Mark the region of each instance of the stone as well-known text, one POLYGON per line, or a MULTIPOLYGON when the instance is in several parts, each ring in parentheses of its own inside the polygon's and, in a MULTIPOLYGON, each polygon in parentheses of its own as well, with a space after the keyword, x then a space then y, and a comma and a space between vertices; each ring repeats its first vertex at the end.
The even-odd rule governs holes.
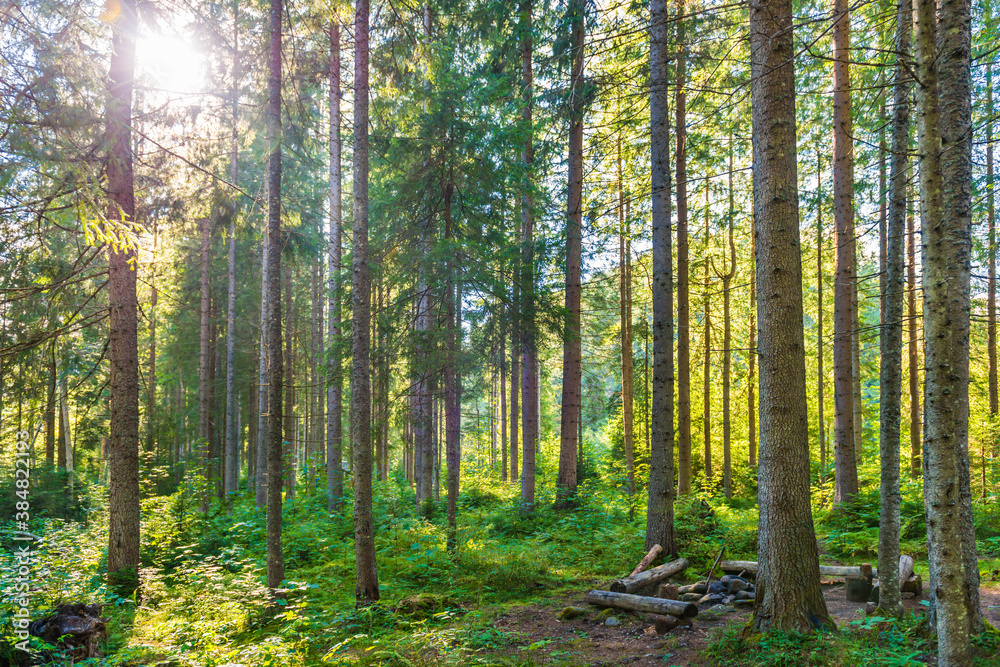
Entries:
POLYGON ((604 608, 596 617, 596 622, 602 623, 609 618, 613 616, 614 612, 614 608, 604 608))
POLYGON ((703 596, 698 600, 698 605, 711 605, 720 604, 724 601, 724 596, 720 594, 715 594, 711 593, 703 596))
POLYGON ((612 616, 605 620, 604 624, 607 626, 616 626, 621 625, 621 621, 617 618, 612 616))
POLYGON ((739 599, 734 602, 734 606, 738 609, 752 609, 754 606, 754 599, 739 599))
POLYGON ((699 593, 689 592, 685 592, 680 596, 681 601, 688 602, 698 602, 702 598, 703 594, 699 593))
POLYGON ((571 620, 577 618, 587 615, 588 611, 586 608, 575 606, 567 606, 560 611, 557 615, 557 619, 561 621, 571 620))
POLYGON ((701 595, 708 593, 708 588, 704 582, 700 582, 684 586, 683 586, 678 589, 680 594, 695 593, 701 595))
POLYGON ((728 583, 728 591, 730 594, 734 594, 738 592, 747 590, 749 588, 749 584, 744 580, 737 577, 733 577, 728 583))

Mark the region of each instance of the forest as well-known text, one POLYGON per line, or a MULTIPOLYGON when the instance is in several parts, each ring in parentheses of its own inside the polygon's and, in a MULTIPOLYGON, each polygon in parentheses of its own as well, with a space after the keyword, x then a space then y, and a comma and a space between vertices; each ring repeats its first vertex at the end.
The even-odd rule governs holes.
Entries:
POLYGON ((1000 28, 990 0, 752 0, 748 2, 677 0, 104 0, 13 0, 0 10, 0 663, 182 667, 631 665, 983 667, 1000 665, 1000 395, 998 390, 993 70, 1000 28))

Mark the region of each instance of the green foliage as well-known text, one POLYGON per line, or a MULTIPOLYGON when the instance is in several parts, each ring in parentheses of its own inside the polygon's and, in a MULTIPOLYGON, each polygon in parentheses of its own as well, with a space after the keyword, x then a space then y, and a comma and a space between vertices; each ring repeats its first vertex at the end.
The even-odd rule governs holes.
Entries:
MULTIPOLYGON (((818 530, 826 535, 827 553, 839 558, 877 557, 878 533, 880 510, 880 494, 878 485, 869 483, 863 487, 853 499, 834 508, 819 512, 817 520, 818 530)), ((917 557, 926 553, 926 515, 924 510, 922 483, 903 479, 901 485, 901 547, 903 552, 917 557)))
MULTIPOLYGON (((41 466, 32 470, 30 476, 29 499, 32 517, 44 517, 77 521, 85 520, 89 507, 87 482, 78 475, 73 476, 74 492, 70 491, 69 479, 71 475, 64 470, 56 467, 41 466)), ((22 499, 17 494, 15 475, 4 475, 0 482, 0 517, 13 517, 17 511, 16 503, 22 499)))
POLYGON ((919 630, 919 617, 909 616, 899 622, 873 617, 851 622, 848 627, 840 630, 814 633, 795 633, 775 632, 745 636, 745 628, 731 623, 707 649, 706 653, 714 665, 721 667, 807 667, 815 666, 836 667, 915 667, 926 663, 929 643, 919 630))

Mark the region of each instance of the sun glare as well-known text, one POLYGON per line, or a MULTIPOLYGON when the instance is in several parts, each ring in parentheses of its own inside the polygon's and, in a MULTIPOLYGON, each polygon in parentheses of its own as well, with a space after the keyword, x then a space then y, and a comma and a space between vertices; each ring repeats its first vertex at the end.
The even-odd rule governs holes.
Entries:
POLYGON ((144 36, 139 43, 138 56, 143 74, 148 78, 150 87, 162 90, 170 94, 193 94, 202 92, 204 77, 204 57, 192 45, 177 35, 161 34, 157 33, 144 36))

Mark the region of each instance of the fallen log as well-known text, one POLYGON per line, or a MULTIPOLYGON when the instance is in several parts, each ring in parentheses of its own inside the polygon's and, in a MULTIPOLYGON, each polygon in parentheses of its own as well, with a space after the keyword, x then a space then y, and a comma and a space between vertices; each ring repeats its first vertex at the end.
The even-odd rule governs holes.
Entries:
POLYGON ((620 593, 633 593, 639 589, 657 584, 671 576, 688 568, 688 559, 681 558, 650 569, 644 572, 620 579, 612 583, 610 588, 611 592, 620 593))
POLYGON ((662 546, 656 543, 634 569, 629 576, 634 576, 646 570, 662 551, 662 546))
MULTIPOLYGON (((872 572, 869 565, 868 570, 864 570, 864 566, 836 566, 820 565, 820 575, 830 577, 855 578, 867 577, 872 572)), ((752 561, 722 561, 720 566, 723 571, 730 572, 739 572, 744 571, 747 573, 757 574, 759 567, 758 562, 752 561)))
POLYGON ((693 618, 698 615, 698 608, 696 604, 664 599, 605 591, 591 590, 584 599, 590 604, 601 607, 608 607, 664 615, 693 618))
POLYGON ((901 555, 899 561, 899 581, 901 589, 914 573, 914 561, 912 557, 905 555, 901 555))

